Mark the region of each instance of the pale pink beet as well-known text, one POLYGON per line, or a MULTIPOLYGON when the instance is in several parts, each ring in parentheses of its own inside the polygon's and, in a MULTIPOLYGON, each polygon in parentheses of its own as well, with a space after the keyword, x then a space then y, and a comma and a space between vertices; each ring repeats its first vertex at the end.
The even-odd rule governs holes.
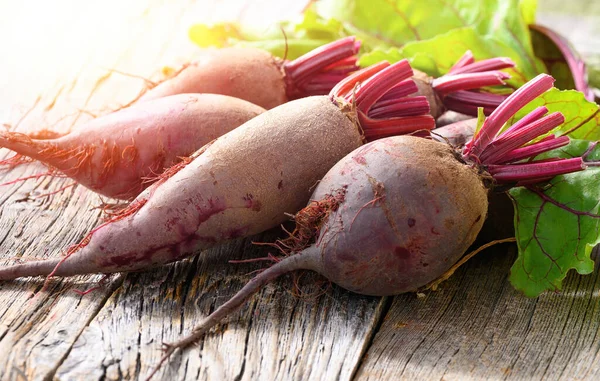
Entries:
POLYGON ((50 167, 52 171, 62 173, 95 192, 105 196, 128 200, 135 198, 138 194, 165 170, 208 143, 265 111, 260 107, 239 99, 221 95, 207 94, 180 94, 138 104, 90 121, 67 135, 54 139, 33 139, 26 135, 14 132, 0 132, 0 147, 8 148, 20 154, 40 161, 50 167))
POLYGON ((200 59, 187 65, 173 77, 164 81, 144 94, 139 101, 155 99, 175 94, 188 93, 209 93, 226 95, 246 100, 265 108, 270 109, 287 101, 284 77, 277 59, 265 51, 253 48, 224 48, 205 51, 200 59))
POLYGON ((342 79, 349 73, 357 69, 356 58, 360 44, 352 37, 347 37, 318 48, 292 61, 282 60, 261 49, 238 47, 204 50, 200 59, 186 65, 172 76, 142 95, 140 99, 142 101, 180 93, 211 93, 227 95, 243 99, 268 109, 278 106, 290 100, 313 95, 325 95, 342 79))

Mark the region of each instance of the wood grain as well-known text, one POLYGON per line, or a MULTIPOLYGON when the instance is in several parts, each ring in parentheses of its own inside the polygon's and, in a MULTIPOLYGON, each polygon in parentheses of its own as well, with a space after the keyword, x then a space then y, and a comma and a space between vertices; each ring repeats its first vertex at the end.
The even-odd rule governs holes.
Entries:
MULTIPOLYGON (((569 274, 563 292, 529 300, 513 290, 506 279, 516 253, 508 246, 501 246, 478 255, 435 292, 380 298, 356 295, 326 284, 316 274, 302 274, 300 281, 303 297, 294 296, 294 278, 288 275, 263 289, 239 312, 212 331, 199 345, 172 358, 155 379, 192 380, 360 380, 571 379, 594 380, 600 378, 599 272, 585 277, 569 274)), ((110 276, 97 290, 83 296, 74 292, 98 286, 100 275, 51 281, 44 287, 44 279, 34 278, 0 283, 0 380, 142 380, 161 356, 160 343, 176 340, 234 293, 251 277, 250 273, 269 263, 230 264, 227 260, 266 256, 269 249, 253 245, 251 240, 269 241, 283 233, 277 229, 258 236, 237 240, 184 261, 145 272, 110 276)), ((66 131, 87 119, 129 101, 144 85, 144 80, 106 70, 112 69, 156 79, 162 66, 179 64, 198 52, 186 37, 187 22, 221 12, 225 6, 242 6, 236 1, 213 2, 122 1, 110 0, 97 5, 69 0, 59 0, 39 10, 41 16, 29 15, 30 3, 0 2, 0 36, 31 32, 21 45, 9 39, 0 44, 9 54, 0 61, 0 88, 12 91, 0 91, 0 121, 22 132, 48 127, 66 131)), ((0 187, 0 264, 59 255, 99 223, 99 198, 80 186, 68 188, 45 198, 69 183, 67 179, 45 178, 0 187)), ((43 166, 33 164, 0 173, 0 183, 43 172, 43 166)), ((283 2, 260 1, 258 7, 284 10, 283 2)), ((0 159, 11 153, 1 149, 0 159)))

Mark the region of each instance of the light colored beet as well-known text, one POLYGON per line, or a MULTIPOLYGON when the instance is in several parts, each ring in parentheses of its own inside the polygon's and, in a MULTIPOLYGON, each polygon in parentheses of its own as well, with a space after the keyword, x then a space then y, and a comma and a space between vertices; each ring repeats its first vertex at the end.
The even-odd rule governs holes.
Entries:
POLYGON ((181 93, 211 93, 228 95, 249 101, 267 109, 273 108, 293 99, 314 95, 326 95, 341 80, 357 69, 356 58, 360 45, 353 37, 346 37, 320 47, 292 61, 282 60, 261 49, 246 47, 236 47, 217 49, 208 49, 203 52, 200 59, 186 65, 172 76, 142 95, 140 101, 181 93))
POLYGON ((270 109, 286 102, 286 87, 281 67, 282 62, 267 52, 256 48, 223 48, 204 51, 200 59, 187 65, 173 77, 163 82, 143 95, 140 99, 141 101, 153 99, 175 94, 188 93, 208 93, 221 94, 243 99, 265 108, 270 109))
POLYGON ((138 104, 90 121, 67 135, 54 139, 32 139, 26 135, 13 132, 0 132, 0 146, 40 161, 52 168, 70 177, 96 193, 115 198, 128 200, 134 198, 162 172, 204 145, 265 111, 263 108, 239 99, 216 94, 180 94, 138 104))

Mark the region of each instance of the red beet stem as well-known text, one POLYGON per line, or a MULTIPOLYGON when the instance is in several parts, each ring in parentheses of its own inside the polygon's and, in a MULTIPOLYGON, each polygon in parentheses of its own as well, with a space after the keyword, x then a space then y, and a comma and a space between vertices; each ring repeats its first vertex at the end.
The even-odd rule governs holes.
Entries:
POLYGON ((481 129, 471 142, 468 143, 464 152, 464 157, 472 159, 479 156, 481 153, 496 136, 506 122, 520 109, 553 86, 554 78, 546 74, 541 74, 536 77, 518 89, 507 98, 485 121, 481 129))
POLYGON ((453 74, 458 70, 467 65, 474 63, 474 57, 471 51, 467 50, 463 55, 452 67, 449 71, 448 74, 453 74))
POLYGON ((515 67, 515 63, 511 59, 504 57, 498 57, 471 63, 455 69, 453 68, 450 73, 453 75, 469 73, 473 73, 491 71, 515 67))
POLYGON ((428 113, 430 109, 426 96, 418 96, 416 97, 410 97, 393 100, 389 100, 385 102, 377 102, 374 107, 370 111, 368 116, 375 119, 397 117, 422 115, 428 113))
POLYGON ((523 147, 515 149, 504 155, 502 159, 497 162, 499 164, 504 164, 516 162, 530 157, 534 157, 542 153, 567 145, 570 140, 567 136, 563 136, 556 138, 552 135, 536 143, 523 147))
POLYGON ((429 130, 435 127, 435 121, 429 114, 429 105, 425 97, 402 97, 390 98, 378 105, 375 117, 368 116, 370 110, 382 96, 394 88, 396 96, 416 86, 405 81, 414 74, 407 60, 403 60, 391 65, 384 61, 352 74, 334 87, 330 93, 333 102, 337 98, 342 98, 346 101, 355 103, 358 110, 359 122, 366 139, 370 140, 393 135, 403 134, 425 129, 429 130))
POLYGON ((479 158, 480 162, 484 164, 492 164, 503 160, 505 154, 517 148, 522 146, 533 139, 547 133, 564 123, 564 116, 559 112, 555 112, 520 128, 519 130, 511 134, 498 139, 489 144, 482 153, 479 158))
POLYGON ((470 90, 463 90, 447 94, 443 100, 444 106, 448 109, 466 115, 477 115, 478 111, 478 108, 483 108, 484 115, 488 116, 506 99, 505 95, 486 93, 470 90))
POLYGON ((313 246, 297 254, 292 255, 283 259, 260 273, 250 280, 245 286, 226 302, 220 306, 195 327, 189 335, 183 339, 173 343, 165 345, 166 350, 164 355, 159 362, 146 379, 147 381, 151 379, 165 361, 178 349, 183 349, 195 343, 205 335, 209 329, 213 327, 223 320, 227 316, 236 311, 264 286, 284 274, 301 269, 309 269, 318 271, 319 267, 316 261, 319 259, 319 250, 313 246))
POLYGON ((469 73, 445 76, 432 80, 432 86, 437 93, 442 97, 450 93, 462 90, 470 90, 488 86, 505 85, 504 79, 505 80, 511 77, 507 74, 500 71, 487 71, 489 72, 475 73, 469 73))
POLYGON ((300 87, 303 82, 313 75, 320 72, 328 66, 346 58, 357 54, 360 47, 360 43, 356 41, 355 37, 349 36, 322 46, 290 62, 286 62, 283 66, 288 82, 295 88, 300 87))
POLYGON ((402 60, 393 64, 374 75, 362 83, 361 87, 357 90, 355 96, 357 106, 363 113, 368 113, 370 109, 375 103, 381 97, 400 82, 409 78, 414 74, 407 60, 402 60))
POLYGON ((521 182, 525 181, 529 184, 545 180, 560 175, 580 171, 587 167, 581 158, 577 157, 578 158, 564 159, 552 161, 536 162, 521 164, 495 165, 491 165, 487 167, 488 172, 491 174, 496 182, 501 183, 521 182))
POLYGON ((322 73, 329 72, 343 72, 347 73, 351 71, 355 71, 359 69, 359 67, 357 64, 357 55, 352 55, 354 56, 347 57, 333 63, 321 70, 322 73))
POLYGON ((331 90, 329 94, 332 98, 337 97, 345 97, 352 94, 355 86, 359 83, 374 75, 376 73, 391 65, 386 61, 382 61, 363 69, 358 71, 347 77, 341 81, 331 90))
POLYGON ((540 106, 518 121, 510 127, 498 135, 492 142, 492 144, 497 141, 501 139, 510 138, 514 134, 520 129, 538 120, 545 115, 548 111, 547 106, 540 106))
POLYGON ((383 102, 391 100, 395 100, 399 98, 407 96, 414 93, 418 92, 418 87, 412 79, 408 79, 401 82, 395 86, 387 92, 377 101, 373 107, 373 109, 377 108, 383 102))
POLYGON ((430 115, 424 115, 408 117, 403 117, 383 119, 372 119, 366 116, 363 113, 359 113, 359 120, 363 130, 365 138, 370 141, 390 136, 405 134, 421 130, 432 130, 435 126, 435 119, 430 115))

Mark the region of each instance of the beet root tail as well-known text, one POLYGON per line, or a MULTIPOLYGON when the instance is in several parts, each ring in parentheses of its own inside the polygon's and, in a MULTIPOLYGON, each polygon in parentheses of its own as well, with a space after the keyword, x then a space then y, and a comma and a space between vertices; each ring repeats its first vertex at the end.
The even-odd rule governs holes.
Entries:
POLYGON ((60 258, 53 258, 53 259, 34 261, 0 268, 0 280, 11 280, 22 277, 33 276, 46 276, 52 273, 61 260, 60 258))
POLYGON ((26 156, 43 162, 47 160, 40 153, 49 148, 50 144, 30 138, 28 135, 16 132, 0 132, 0 148, 6 148, 15 152, 20 155, 26 156))
POLYGON ((198 325, 193 329, 192 333, 177 342, 169 344, 163 344, 165 353, 157 365, 145 379, 149 381, 156 373, 164 362, 178 349, 184 349, 197 342, 206 334, 209 329, 216 325, 229 315, 237 310, 257 292, 264 286, 282 275, 296 270, 305 269, 318 270, 319 266, 315 264, 315 260, 318 259, 318 251, 311 247, 302 252, 285 258, 263 271, 252 279, 239 291, 235 295, 209 315, 198 325))

